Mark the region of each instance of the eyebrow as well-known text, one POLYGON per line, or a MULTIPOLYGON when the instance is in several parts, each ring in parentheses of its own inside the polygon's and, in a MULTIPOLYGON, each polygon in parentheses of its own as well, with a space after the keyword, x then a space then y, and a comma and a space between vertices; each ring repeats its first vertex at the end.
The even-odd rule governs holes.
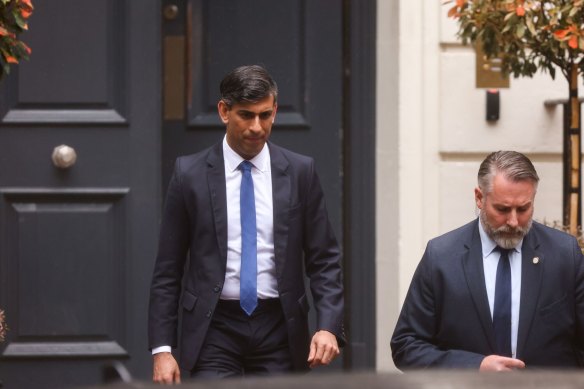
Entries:
MULTIPOLYGON (((249 110, 244 109, 240 109, 236 112, 240 113, 251 114, 256 115, 256 112, 249 110)), ((272 108, 257 113, 257 115, 261 115, 267 113, 273 113, 274 109, 272 108)))
POLYGON ((501 203, 493 203, 493 206, 503 208, 521 208, 528 207, 534 203, 531 200, 527 202, 516 206, 514 207, 501 203))

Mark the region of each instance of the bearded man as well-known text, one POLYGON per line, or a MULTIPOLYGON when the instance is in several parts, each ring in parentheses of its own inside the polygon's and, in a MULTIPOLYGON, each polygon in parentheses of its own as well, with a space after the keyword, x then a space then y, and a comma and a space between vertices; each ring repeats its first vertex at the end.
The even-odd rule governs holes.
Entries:
POLYGON ((523 154, 512 151, 498 151, 487 156, 479 168, 475 200, 480 213, 478 219, 430 241, 414 275, 391 341, 393 361, 399 369, 446 368, 469 368, 484 371, 506 371, 528 368, 576 368, 584 366, 584 258, 575 237, 532 221, 535 197, 539 178, 531 161, 523 154))

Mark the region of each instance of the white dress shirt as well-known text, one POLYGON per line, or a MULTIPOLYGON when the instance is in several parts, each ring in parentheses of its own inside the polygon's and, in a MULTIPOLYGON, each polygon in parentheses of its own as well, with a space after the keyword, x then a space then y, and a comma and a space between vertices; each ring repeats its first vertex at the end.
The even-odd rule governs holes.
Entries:
MULTIPOLYGON (((511 270, 511 283, 512 287, 511 292, 511 336, 512 358, 516 357, 517 336, 518 330, 521 283, 521 259, 522 257, 521 248, 523 240, 521 240, 515 248, 509 251, 509 258, 511 270)), ((496 250, 497 244, 488 236, 479 219, 479 231, 482 247, 483 262, 485 281, 490 310, 492 319, 494 307, 496 278, 497 269, 500 253, 496 250)))
MULTIPOLYGON (((253 164, 251 172, 253 180, 256 215, 257 237, 257 290, 259 299, 274 298, 278 297, 274 251, 272 186, 270 153, 266 143, 261 152, 249 161, 253 164)), ((227 260, 225 280, 220 299, 239 300, 240 292, 241 242, 240 201, 240 189, 242 173, 238 168, 244 159, 229 146, 225 137, 223 143, 223 150, 225 165, 226 189, 228 226, 227 247, 227 260)))

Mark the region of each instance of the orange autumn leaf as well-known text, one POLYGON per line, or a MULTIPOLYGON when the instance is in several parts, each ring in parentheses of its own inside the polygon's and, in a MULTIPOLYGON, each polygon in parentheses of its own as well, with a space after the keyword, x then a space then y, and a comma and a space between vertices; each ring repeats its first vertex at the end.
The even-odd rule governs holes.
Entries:
POLYGON ((16 64, 20 63, 18 61, 15 57, 8 55, 6 55, 5 58, 6 62, 16 64))
POLYGON ((572 35, 569 40, 567 45, 573 49, 577 49, 578 47, 578 38, 576 35, 572 35))
POLYGON ((525 10, 523 6, 522 5, 518 5, 520 6, 517 6, 516 11, 517 16, 521 16, 520 17, 525 15, 525 10))
POLYGON ((453 6, 448 12, 448 16, 449 18, 454 17, 458 17, 459 15, 458 11, 458 6, 453 6))
POLYGON ((9 33, 4 27, 0 26, 0 36, 7 36, 9 33))
POLYGON ((456 6, 458 7, 462 7, 466 2, 466 0, 456 0, 456 6))
POLYGON ((21 9, 20 12, 22 17, 25 19, 29 18, 32 13, 31 11, 23 9, 21 9))
POLYGON ((564 39, 569 32, 571 30, 567 29, 564 29, 566 30, 558 30, 554 31, 554 36, 558 39, 564 39))

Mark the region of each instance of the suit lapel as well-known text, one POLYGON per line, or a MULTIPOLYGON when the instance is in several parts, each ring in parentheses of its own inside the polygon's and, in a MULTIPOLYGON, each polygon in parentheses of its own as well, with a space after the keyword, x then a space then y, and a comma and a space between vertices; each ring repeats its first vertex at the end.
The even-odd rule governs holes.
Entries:
POLYGON ((225 272, 227 256, 227 210, 226 189, 224 161, 222 147, 222 143, 219 143, 210 149, 207 159, 207 179, 213 214, 214 223, 216 234, 217 242, 222 260, 221 264, 223 273, 225 272))
POLYGON ((488 342, 492 350, 495 350, 495 340, 489 304, 486 289, 483 262, 482 247, 478 227, 478 219, 474 225, 470 242, 464 243, 468 250, 462 259, 466 279, 468 287, 479 317, 488 342))
POLYGON ((535 230, 535 222, 532 230, 524 239, 522 247, 521 287, 519 320, 517 340, 517 358, 521 357, 526 343, 536 309, 539 297, 545 264, 544 254, 539 251, 539 244, 535 230), (539 260, 535 265, 533 259, 539 257, 539 260))
POLYGON ((277 277, 280 278, 284 267, 284 262, 286 257, 288 237, 288 230, 289 226, 287 222, 291 198, 291 178, 289 172, 289 163, 277 146, 269 142, 269 147, 271 163, 273 209, 274 251, 277 277))

